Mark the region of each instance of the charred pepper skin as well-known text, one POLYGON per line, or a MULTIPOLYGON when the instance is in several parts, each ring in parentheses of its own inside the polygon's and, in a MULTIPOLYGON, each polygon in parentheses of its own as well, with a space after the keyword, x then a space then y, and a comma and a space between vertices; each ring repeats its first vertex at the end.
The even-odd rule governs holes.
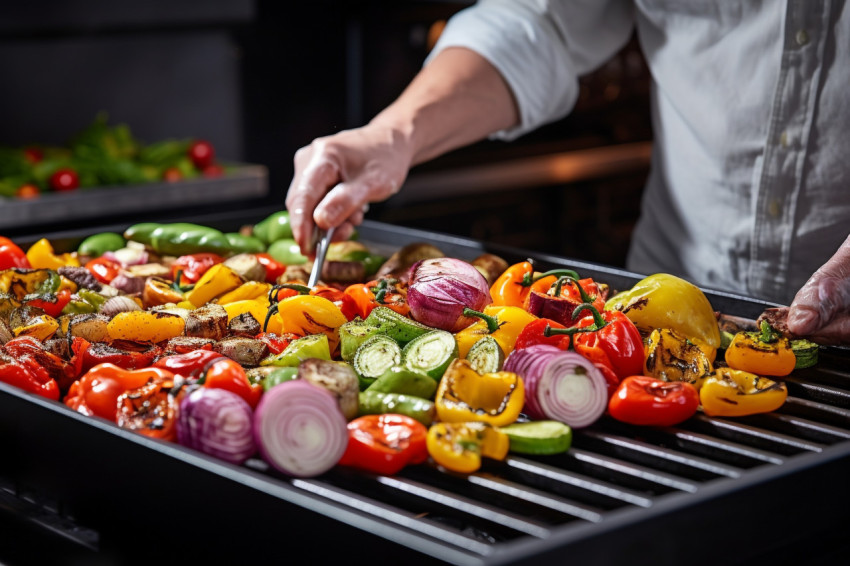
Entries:
POLYGON ((468 360, 457 358, 450 364, 440 382, 435 399, 437 414, 440 420, 446 422, 482 422, 495 426, 503 426, 516 421, 525 403, 525 392, 522 378, 515 373, 503 371, 481 375, 477 373, 468 360))

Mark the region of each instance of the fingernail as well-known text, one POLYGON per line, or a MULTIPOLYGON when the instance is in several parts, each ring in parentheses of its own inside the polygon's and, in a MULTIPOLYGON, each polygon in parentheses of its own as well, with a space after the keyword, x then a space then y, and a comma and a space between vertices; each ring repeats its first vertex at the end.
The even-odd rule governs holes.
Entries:
POLYGON ((796 308, 792 310, 788 317, 788 321, 789 330, 795 334, 800 335, 810 334, 816 330, 819 322, 819 316, 814 310, 796 308))

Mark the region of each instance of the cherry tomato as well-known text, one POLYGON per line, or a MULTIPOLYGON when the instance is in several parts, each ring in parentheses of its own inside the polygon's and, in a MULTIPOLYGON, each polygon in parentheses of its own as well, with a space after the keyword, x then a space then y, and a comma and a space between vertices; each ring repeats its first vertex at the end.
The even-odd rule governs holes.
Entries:
POLYGON ((181 180, 183 177, 183 175, 179 169, 175 167, 168 167, 163 173, 163 180, 167 182, 175 182, 181 180))
POLYGON ((398 414, 382 414, 380 415, 368 415, 355 419, 348 424, 349 440, 346 450, 338 464, 353 467, 380 474, 389 475, 395 474, 408 464, 416 464, 424 462, 428 456, 426 438, 428 431, 426 427, 412 418, 398 414))
POLYGON ((209 142, 202 140, 195 140, 190 146, 188 150, 188 155, 197 169, 202 171, 214 163, 215 153, 214 147, 209 142))
POLYGON ((209 178, 215 178, 223 176, 225 172, 223 167, 219 164, 214 163, 202 169, 202 176, 209 178))
POLYGON ((100 283, 109 284, 121 272, 121 265, 117 262, 101 257, 89 261, 85 266, 95 277, 100 283))
POLYGON ((56 171, 49 179, 49 183, 52 188, 57 191, 68 191, 73 190, 79 187, 79 178, 77 174, 73 169, 67 168, 63 168, 56 171))
POLYGON ((251 384, 244 370, 240 364, 229 358, 212 359, 207 365, 206 369, 201 379, 205 387, 224 389, 235 393, 244 399, 254 409, 258 404, 264 388, 261 384, 251 384))
POLYGON ((150 437, 170 441, 176 441, 176 424, 178 405, 177 399, 170 393, 174 385, 173 377, 152 380, 140 387, 126 391, 117 398, 117 405, 118 409, 116 421, 119 426, 150 437))
POLYGON ((18 198, 25 199, 34 199, 39 197, 40 191, 38 187, 32 184, 25 184, 18 188, 15 194, 18 198))
POLYGON ((667 382, 647 376, 629 376, 622 381, 609 402, 609 413, 614 419, 631 424, 657 426, 672 426, 682 422, 694 415, 700 402, 697 389, 687 382, 667 382))

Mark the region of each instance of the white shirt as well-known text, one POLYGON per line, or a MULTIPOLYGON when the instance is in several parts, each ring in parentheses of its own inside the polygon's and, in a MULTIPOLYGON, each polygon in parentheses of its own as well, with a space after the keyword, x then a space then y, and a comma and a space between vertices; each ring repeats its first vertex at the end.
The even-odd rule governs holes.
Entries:
POLYGON ((578 77, 598 67, 622 47, 635 29, 653 77, 651 104, 655 138, 652 165, 628 259, 628 268, 643 273, 665 272, 677 274, 706 287, 730 290, 787 304, 809 276, 833 254, 850 232, 850 8, 837 0, 484 0, 452 17, 432 55, 449 46, 468 47, 485 57, 501 72, 513 92, 520 110, 521 125, 493 136, 509 140, 569 113, 578 95, 578 77))

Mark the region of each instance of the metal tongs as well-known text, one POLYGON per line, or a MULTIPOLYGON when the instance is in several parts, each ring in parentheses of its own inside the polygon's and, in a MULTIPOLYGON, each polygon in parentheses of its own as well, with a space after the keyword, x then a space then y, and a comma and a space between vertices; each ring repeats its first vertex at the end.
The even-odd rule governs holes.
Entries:
POLYGON ((333 237, 336 227, 331 227, 325 233, 316 227, 314 231, 313 241, 316 242, 315 246, 316 252, 311 273, 308 282, 308 287, 312 288, 316 285, 322 272, 324 262, 328 249, 330 243, 333 237))

